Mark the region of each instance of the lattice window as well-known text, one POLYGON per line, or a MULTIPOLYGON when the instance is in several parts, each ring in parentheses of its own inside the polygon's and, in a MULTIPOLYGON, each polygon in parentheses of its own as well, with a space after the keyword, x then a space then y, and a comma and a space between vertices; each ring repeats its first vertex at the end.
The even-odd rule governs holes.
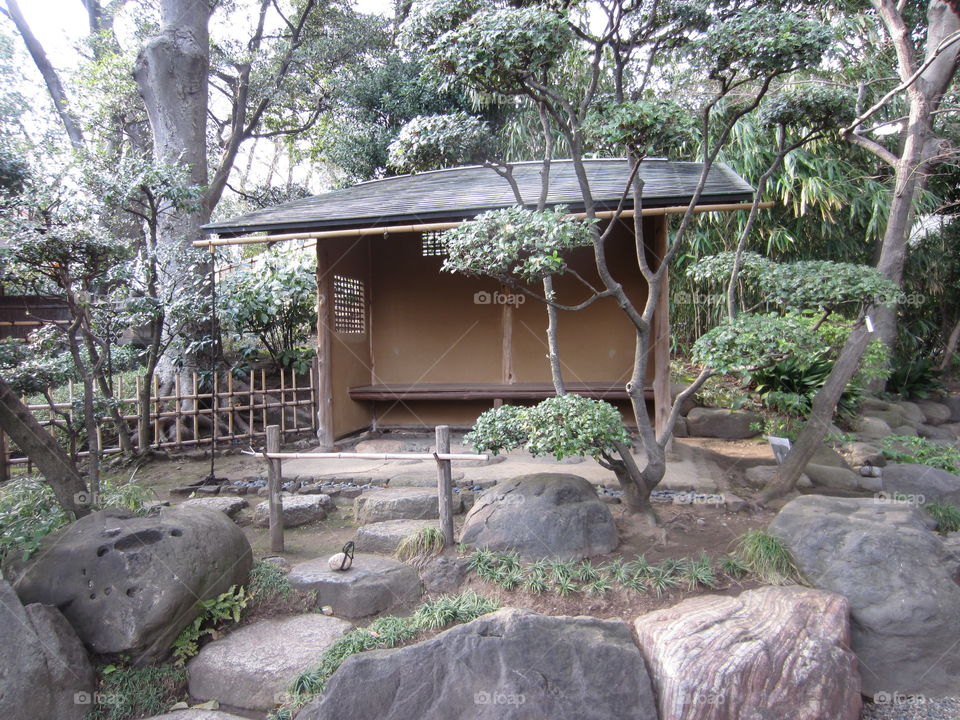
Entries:
POLYGON ((442 238, 442 230, 422 233, 422 257, 442 257, 447 255, 446 248, 446 244, 442 238))
POLYGON ((348 333, 361 334, 365 332, 365 311, 364 288, 362 281, 356 279, 335 275, 333 280, 334 298, 333 306, 334 312, 334 331, 338 333, 348 333))

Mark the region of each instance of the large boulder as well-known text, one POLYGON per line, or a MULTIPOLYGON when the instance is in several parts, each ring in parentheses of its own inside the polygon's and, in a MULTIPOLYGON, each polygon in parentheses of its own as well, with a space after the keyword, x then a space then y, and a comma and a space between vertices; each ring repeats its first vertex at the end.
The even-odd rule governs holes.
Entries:
POLYGON ((843 456, 832 447, 825 444, 820 444, 817 448, 808 463, 824 466, 850 469, 850 468, 843 456))
POLYGON ((424 528, 439 528, 438 520, 391 520, 389 521, 377 522, 362 526, 358 529, 354 539, 356 550, 360 552, 392 555, 402 540, 409 535, 424 528))
POLYGON ((608 506, 600 500, 594 487, 581 476, 556 473, 536 473, 501 482, 478 497, 465 519, 460 538, 460 542, 494 550, 516 550, 524 559, 545 558, 577 559, 611 552, 618 544, 617 531, 608 506))
POLYGON ((620 620, 603 620, 587 617, 549 617, 527 610, 508 608, 448 630, 424 642, 398 649, 363 652, 350 656, 330 678, 325 695, 303 708, 297 720, 448 720, 454 717, 474 720, 518 720, 538 717, 553 720, 656 720, 657 714, 649 677, 628 626, 620 620))
POLYGON ((744 439, 756 436, 759 432, 753 427, 763 419, 756 413, 749 411, 738 411, 716 408, 706 408, 699 407, 691 409, 687 416, 687 429, 691 437, 706 437, 728 439, 744 439))
POLYGON ((879 692, 918 694, 930 697, 960 694, 960 653, 955 652, 960 636, 960 588, 955 581, 959 563, 936 534, 928 529, 929 517, 912 505, 879 502, 873 499, 838 498, 809 495, 791 500, 774 519, 769 530, 787 543, 801 572, 814 587, 845 595, 851 610, 852 646, 859 660, 864 695, 872 696, 879 692))
POLYGON ((201 700, 216 700, 231 707, 267 712, 285 701, 284 693, 294 677, 315 664, 325 649, 353 627, 348 621, 319 614, 306 614, 258 621, 232 632, 224 638, 207 644, 187 666, 190 696, 201 700))
POLYGON ((81 641, 59 610, 51 606, 36 604, 23 605, 9 584, 0 577, 0 716, 6 720, 35 720, 43 718, 62 720, 81 720, 88 713, 95 680, 93 669, 81 641))
POLYGON ((805 467, 805 473, 810 479, 814 486, 823 487, 835 490, 854 491, 859 487, 861 476, 849 469, 844 467, 829 466, 810 463, 805 467))
POLYGON ((953 443, 957 440, 957 436, 949 425, 942 425, 938 426, 926 424, 917 424, 916 429, 918 436, 929 440, 949 443, 953 443))
MULTIPOLYGON (((437 519, 440 513, 437 488, 398 487, 382 489, 366 492, 355 499, 353 509, 355 519, 359 525, 400 519, 437 519)), ((462 511, 462 502, 458 495, 453 494, 454 513, 462 511)))
POLYGON ((252 565, 251 546, 241 530, 222 512, 204 508, 163 508, 158 516, 142 518, 125 511, 113 509, 92 513, 44 539, 40 549, 27 563, 14 563, 6 572, 23 603, 38 602, 58 606, 86 645, 99 654, 124 653, 140 665, 163 658, 178 635, 199 613, 198 603, 226 592, 232 586, 245 584, 252 565))
POLYGON ((844 447, 844 453, 850 466, 858 468, 867 465, 871 465, 875 467, 883 467, 887 465, 887 460, 882 451, 878 445, 857 441, 848 443, 844 447))
POLYGON ((882 419, 874 417, 865 416, 857 419, 854 426, 857 437, 862 440, 879 440, 892 434, 891 426, 887 422, 882 419))
POLYGON ((956 423, 960 422, 960 395, 951 395, 942 399, 942 404, 949 408, 951 412, 949 423, 956 423))
POLYGON ((727 720, 731 718, 780 717, 795 720, 858 720, 861 707, 860 686, 856 657, 849 649, 848 603, 841 595, 798 587, 765 587, 732 597, 709 595, 688 599, 672 607, 641 616, 635 622, 636 635, 650 671, 658 702, 661 720, 727 720))
POLYGON ((933 502, 940 502, 960 505, 960 476, 941 469, 919 464, 897 463, 888 465, 882 470, 882 487, 885 492, 891 494, 895 493, 913 496, 918 504, 933 502))
MULTIPOLYGON (((744 473, 744 478, 748 485, 758 488, 765 488, 769 483, 777 472, 779 465, 760 465, 747 468, 744 473)), ((796 488, 808 488, 812 487, 812 483, 809 477, 802 473, 796 484, 796 488)))
MULTIPOLYGON (((325 494, 313 494, 309 495, 285 495, 281 497, 281 504, 284 527, 290 528, 324 520, 328 511, 335 508, 334 502, 330 496, 325 494)), ((256 527, 269 527, 269 501, 265 501, 258 504, 255 508, 253 522, 256 527)))
POLYGON ((316 592, 318 606, 331 606, 335 615, 350 618, 360 618, 386 611, 398 605, 407 604, 418 600, 422 594, 422 588, 417 571, 413 567, 387 557, 362 553, 357 553, 350 568, 344 571, 331 569, 327 557, 295 564, 286 578, 295 590, 306 592, 316 592))
POLYGON ((924 400, 920 400, 916 403, 926 418, 926 424, 938 426, 951 421, 952 411, 950 407, 944 404, 937 402, 924 400))

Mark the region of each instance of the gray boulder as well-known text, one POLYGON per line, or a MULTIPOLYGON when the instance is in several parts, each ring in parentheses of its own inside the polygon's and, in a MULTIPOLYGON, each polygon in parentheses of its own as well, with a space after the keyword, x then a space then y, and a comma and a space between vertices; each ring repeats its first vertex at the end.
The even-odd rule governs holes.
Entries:
POLYGON ((805 473, 810 479, 814 486, 823 487, 837 490, 854 491, 858 489, 860 475, 847 468, 820 465, 809 463, 805 469, 805 473))
POLYGON ((456 717, 477 720, 517 720, 535 718, 555 720, 657 720, 657 712, 648 674, 628 626, 620 620, 606 621, 588 617, 550 617, 510 607, 453 628, 423 642, 400 649, 363 652, 349 657, 329 680, 325 694, 304 708, 297 720, 449 720, 456 717))
POLYGON ((204 508, 222 512, 231 518, 235 517, 242 509, 247 508, 249 504, 247 500, 241 497, 233 496, 219 496, 217 497, 209 497, 188 499, 179 505, 182 507, 188 508, 195 507, 204 508))
POLYGON ((652 678, 659 704, 660 720, 729 720, 733 718, 787 717, 791 720, 858 720, 861 711, 860 682, 855 655, 850 650, 849 608, 846 599, 837 594, 797 587, 767 587, 741 593, 738 597, 710 595, 687 599, 678 605, 641 616, 633 624, 652 678))
MULTIPOLYGON (((326 494, 313 494, 311 495, 285 495, 281 497, 282 513, 285 528, 290 528, 324 520, 328 511, 334 509, 334 501, 326 494)), ((258 504, 255 509, 253 521, 256 527, 269 527, 269 501, 265 501, 258 504)))
POLYGON ((817 465, 849 469, 851 469, 842 455, 833 448, 822 443, 815 451, 809 462, 817 465))
POLYGON ((314 665, 327 647, 354 627, 349 622, 319 613, 256 621, 204 646, 196 657, 189 662, 187 669, 190 695, 202 701, 213 700, 235 708, 267 712, 287 700, 284 695, 289 684, 296 675, 314 665))
MULTIPOLYGON (((406 471, 398 473, 390 478, 390 487, 412 487, 437 488, 437 471, 434 469, 406 471)), ((452 480, 455 484, 464 479, 464 473, 461 471, 452 471, 451 476, 452 480)))
POLYGON ((887 460, 878 446, 874 444, 854 441, 844 446, 844 452, 850 465, 857 468, 867 465, 871 465, 877 467, 883 467, 887 465, 887 460))
POLYGON ((410 603, 419 599, 422 594, 422 588, 417 571, 412 567, 388 557, 357 552, 349 571, 331 570, 326 557, 305 562, 294 565, 287 577, 294 590, 317 593, 317 606, 331 606, 336 617, 360 618, 386 611, 396 606, 410 603))
POLYGON ((926 515, 914 506, 879 502, 873 499, 851 499, 808 495, 790 501, 775 518, 768 529, 786 542, 804 576, 814 587, 844 595, 849 600, 852 624, 852 648, 859 659, 863 693, 869 697, 879 692, 920 694, 931 697, 960 694, 960 657, 955 648, 960 636, 960 588, 955 581, 958 568, 957 557, 948 550, 938 536, 928 529, 926 515))
MULTIPOLYGON (((435 519, 440 516, 437 488, 398 487, 382 489, 366 492, 355 499, 353 507, 354 516, 359 525, 400 519, 435 519)), ((453 494, 454 512, 460 512, 462 507, 459 497, 453 494)))
POLYGON ((884 420, 874 417, 865 416, 858 419, 855 424, 855 430, 859 439, 864 440, 879 440, 892 434, 890 425, 884 420))
POLYGON ((960 395, 950 395, 942 399, 942 404, 949 408, 951 412, 949 422, 954 423, 960 422, 960 395))
POLYGON ((0 577, 0 716, 6 720, 35 720, 43 718, 62 720, 81 720, 88 713, 95 681, 93 669, 81 641, 58 609, 47 605, 31 604, 24 607, 9 584, 0 577))
POLYGON ((898 409, 891 409, 887 410, 867 410, 862 413, 867 417, 882 420, 891 428, 911 424, 898 409))
POLYGON ((444 554, 433 558, 420 568, 420 577, 426 591, 433 593, 451 594, 458 592, 469 576, 469 559, 450 554, 444 554))
POLYGON ((354 539, 356 550, 359 552, 392 555, 401 541, 408 535, 421 529, 430 527, 439 528, 438 520, 391 520, 364 525, 358 529, 354 539))
POLYGON ((759 432, 750 426, 761 421, 759 414, 748 411, 738 411, 716 408, 706 408, 699 407, 691 409, 687 416, 687 429, 691 437, 707 437, 727 439, 744 439, 756 436, 759 432))
POLYGON ((937 426, 951 421, 952 413, 951 408, 938 402, 923 400, 919 400, 916 404, 924 414, 927 424, 937 426))
POLYGON ((139 518, 126 511, 113 509, 92 513, 44 539, 41 549, 26 563, 14 563, 6 572, 23 603, 38 602, 58 606, 84 643, 100 654, 127 653, 137 664, 147 664, 165 656, 173 641, 198 613, 197 603, 224 593, 232 586, 245 584, 252 564, 251 548, 244 534, 224 513, 205 508, 164 508, 158 517, 139 518))
MULTIPOLYGON (((766 487, 778 469, 779 465, 761 465, 747 468, 744 473, 744 477, 746 482, 753 487, 758 488, 762 488, 766 487)), ((796 484, 796 488, 809 488, 813 486, 809 476, 802 473, 796 484)))
POLYGON ((610 552, 618 545, 618 537, 612 516, 607 505, 598 498, 595 488, 581 476, 556 473, 537 473, 504 481, 480 495, 464 520, 460 542, 494 550, 516 550, 524 559, 545 558, 577 559, 610 552))
POLYGON ((953 430, 947 425, 940 425, 938 426, 926 424, 919 424, 917 427, 917 436, 935 441, 940 441, 950 443, 957 441, 957 436, 953 430))
POLYGON ((891 494, 896 493, 915 496, 918 503, 941 502, 960 505, 960 476, 941 469, 919 464, 896 463, 887 465, 883 470, 882 485, 884 491, 891 494))
POLYGON ((899 410, 904 419, 910 422, 921 423, 925 422, 925 414, 917 404, 909 401, 901 401, 892 404, 898 410, 899 410))

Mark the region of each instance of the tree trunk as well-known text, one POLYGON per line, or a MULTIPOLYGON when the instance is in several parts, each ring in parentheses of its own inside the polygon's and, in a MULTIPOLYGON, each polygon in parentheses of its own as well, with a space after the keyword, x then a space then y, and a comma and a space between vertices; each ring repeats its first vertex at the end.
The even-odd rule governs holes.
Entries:
POLYGON ((851 332, 839 356, 825 382, 814 398, 811 412, 796 442, 759 498, 761 505, 792 491, 808 463, 822 442, 829 429, 837 403, 857 369, 861 358, 872 337, 863 322, 859 322, 851 332))
POLYGON ((67 511, 78 517, 89 514, 89 508, 81 501, 87 494, 86 484, 66 453, 52 436, 43 428, 4 380, 0 377, 0 427, 37 467, 52 488, 59 504, 67 511))
MULTIPOLYGON (((558 334, 558 310, 554 305, 546 304, 548 322, 547 329, 548 351, 552 380, 557 396, 566 395, 565 384, 563 378, 560 360, 558 334)), ((543 279, 544 296, 549 300, 554 300, 553 276, 548 276, 543 279)))

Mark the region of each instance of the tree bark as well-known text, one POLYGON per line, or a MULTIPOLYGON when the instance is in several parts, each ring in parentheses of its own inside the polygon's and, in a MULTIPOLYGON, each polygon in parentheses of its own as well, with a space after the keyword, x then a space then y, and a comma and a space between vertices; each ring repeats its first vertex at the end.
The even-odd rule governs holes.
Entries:
POLYGON ((86 484, 66 453, 52 436, 43 428, 4 380, 0 377, 0 427, 38 468, 53 490, 59 504, 67 511, 78 517, 89 514, 89 508, 80 501, 87 493, 86 484))

